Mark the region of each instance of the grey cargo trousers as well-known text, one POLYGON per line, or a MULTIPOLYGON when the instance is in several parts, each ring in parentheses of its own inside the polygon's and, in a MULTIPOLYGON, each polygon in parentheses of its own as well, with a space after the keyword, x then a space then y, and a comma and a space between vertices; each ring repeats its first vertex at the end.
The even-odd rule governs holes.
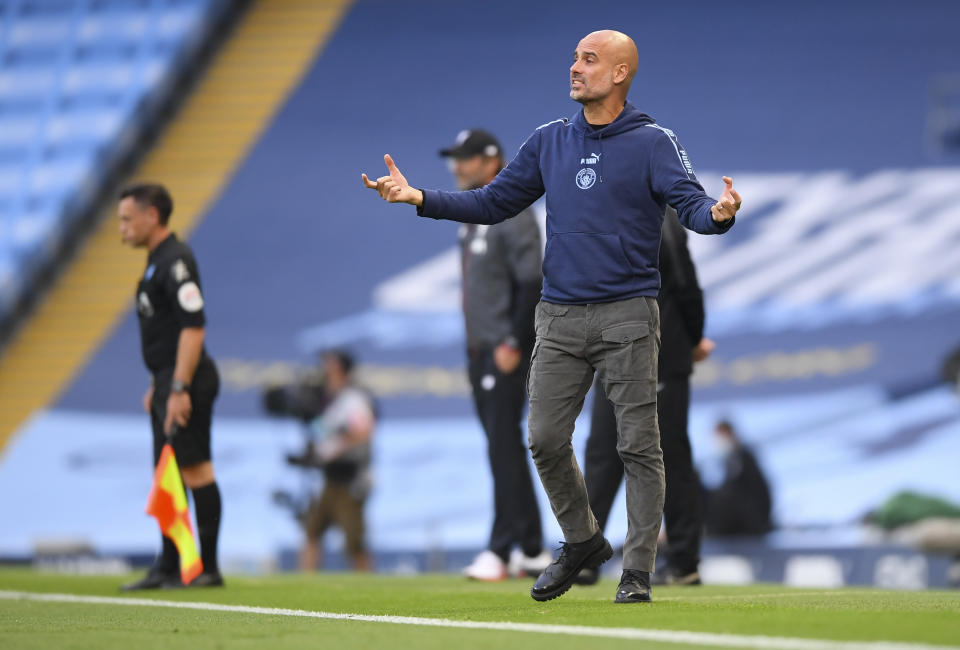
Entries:
POLYGON ((618 432, 617 448, 625 469, 628 530, 624 546, 623 568, 653 572, 664 501, 664 470, 656 408, 658 359, 660 343, 659 311, 655 298, 639 297, 616 302, 584 305, 560 305, 540 301, 536 311, 536 340, 528 379, 530 448, 539 475, 567 543, 587 541, 600 529, 590 507, 584 479, 573 452, 572 439, 574 426, 596 371, 601 385, 614 406, 618 432))

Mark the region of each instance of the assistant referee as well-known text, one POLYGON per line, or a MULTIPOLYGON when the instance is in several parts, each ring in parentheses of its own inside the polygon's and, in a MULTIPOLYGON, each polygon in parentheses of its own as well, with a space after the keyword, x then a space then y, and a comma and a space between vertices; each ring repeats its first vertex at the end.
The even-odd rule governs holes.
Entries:
MULTIPOLYGON (((151 419, 153 434, 154 466, 158 462, 163 446, 170 437, 185 486, 191 489, 195 504, 203 571, 189 586, 223 586, 223 580, 218 568, 217 549, 221 512, 221 497, 211 461, 211 427, 213 404, 219 390, 219 378, 216 366, 204 348, 205 330, 204 301, 196 262, 192 252, 167 226, 174 206, 169 192, 159 184, 136 184, 121 191, 118 207, 119 227, 123 242, 134 247, 148 249, 147 265, 136 291, 136 306, 140 328, 143 358, 153 377, 142 402, 151 419)), ((123 586, 124 590, 163 588, 181 586, 178 553, 173 541, 162 535, 162 554, 143 579, 123 586)))

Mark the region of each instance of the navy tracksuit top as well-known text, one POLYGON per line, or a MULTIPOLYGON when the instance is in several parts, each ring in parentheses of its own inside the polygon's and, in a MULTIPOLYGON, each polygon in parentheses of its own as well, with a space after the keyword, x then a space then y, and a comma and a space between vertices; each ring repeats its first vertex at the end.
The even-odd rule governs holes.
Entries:
POLYGON ((421 216, 490 225, 514 216, 546 193, 547 236, 543 267, 542 300, 553 303, 566 304, 602 303, 642 296, 657 297, 660 285, 658 258, 665 205, 674 206, 683 225, 699 233, 719 234, 733 226, 733 219, 720 225, 711 218, 710 207, 717 202, 705 193, 675 135, 627 102, 618 117, 606 127, 594 130, 585 120, 582 109, 572 120, 560 119, 541 126, 527 139, 512 162, 485 188, 463 192, 425 190, 423 203, 418 212, 421 216))

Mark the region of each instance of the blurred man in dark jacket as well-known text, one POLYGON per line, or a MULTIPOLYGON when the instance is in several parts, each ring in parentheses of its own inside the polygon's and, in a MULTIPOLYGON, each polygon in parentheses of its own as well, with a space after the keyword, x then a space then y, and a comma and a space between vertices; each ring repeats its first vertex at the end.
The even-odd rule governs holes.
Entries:
MULTIPOLYGON (((706 359, 714 348, 713 342, 703 337, 705 317, 702 292, 687 246, 687 236, 673 209, 668 207, 664 220, 660 253, 661 290, 658 298, 661 316, 661 346, 659 360, 657 406, 664 463, 666 487, 664 511, 668 540, 666 570, 654 575, 653 583, 682 584, 700 584, 698 571, 702 521, 699 477, 693 465, 687 428, 691 377, 694 362, 706 359)), ((623 465, 617 450, 616 420, 612 404, 603 394, 602 388, 596 384, 591 421, 591 432, 587 442, 584 473, 591 506, 600 526, 604 528, 623 477, 623 465)), ((596 582, 598 576, 595 570, 581 571, 578 583, 589 584, 596 582)))
MULTIPOLYGON (((463 309, 466 328, 468 369, 476 410, 486 435, 494 490, 494 518, 488 546, 463 572, 467 577, 487 581, 501 580, 510 573, 539 575, 554 558, 543 549, 540 514, 527 461, 527 452, 521 426, 526 397, 525 383, 535 336, 533 315, 540 297, 542 249, 539 225, 529 207, 514 218, 495 225, 463 224, 460 229, 463 309)), ((492 134, 480 129, 462 131, 452 146, 439 152, 450 161, 459 190, 478 189, 490 183, 505 165, 501 145, 492 134)))

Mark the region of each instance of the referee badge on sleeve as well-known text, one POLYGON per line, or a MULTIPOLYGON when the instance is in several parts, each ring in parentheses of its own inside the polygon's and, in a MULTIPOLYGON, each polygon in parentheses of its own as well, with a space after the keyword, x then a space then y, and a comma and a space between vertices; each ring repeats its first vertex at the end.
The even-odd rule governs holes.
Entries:
POLYGON ((181 285, 177 293, 178 301, 181 307, 184 311, 193 313, 198 312, 203 308, 204 304, 201 292, 197 284, 193 282, 188 282, 181 285))

